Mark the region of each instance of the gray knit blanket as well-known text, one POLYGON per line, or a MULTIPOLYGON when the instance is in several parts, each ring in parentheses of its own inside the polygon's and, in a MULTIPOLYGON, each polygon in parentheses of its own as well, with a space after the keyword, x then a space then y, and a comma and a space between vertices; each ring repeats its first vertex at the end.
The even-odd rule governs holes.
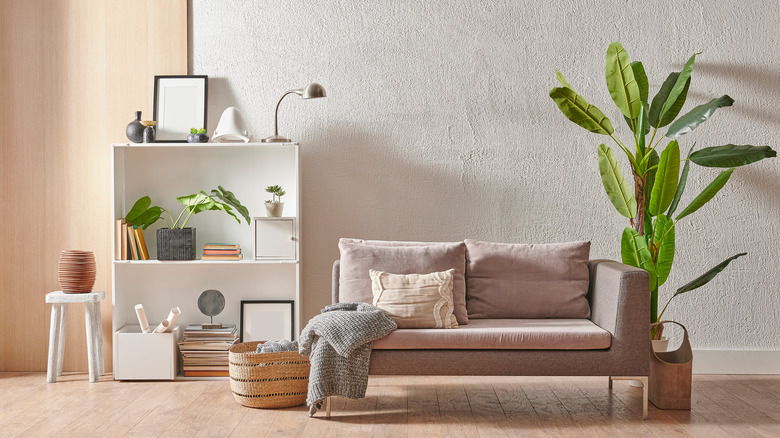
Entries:
POLYGON ((377 307, 364 303, 339 303, 325 307, 320 314, 311 319, 301 333, 299 354, 310 357, 311 369, 309 379, 307 401, 310 417, 321 407, 323 400, 329 396, 337 396, 355 399, 364 397, 367 389, 369 364, 372 342, 389 334, 397 328, 396 323, 377 307))

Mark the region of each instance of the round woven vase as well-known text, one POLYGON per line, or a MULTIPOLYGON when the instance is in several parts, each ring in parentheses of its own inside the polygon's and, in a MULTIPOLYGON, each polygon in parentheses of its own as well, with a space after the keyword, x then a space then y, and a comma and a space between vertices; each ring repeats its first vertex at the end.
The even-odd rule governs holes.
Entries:
POLYGON ((58 266, 59 280, 61 290, 65 293, 87 293, 91 292, 95 282, 96 272, 96 267, 94 255, 92 251, 75 250, 66 250, 61 253, 58 266))

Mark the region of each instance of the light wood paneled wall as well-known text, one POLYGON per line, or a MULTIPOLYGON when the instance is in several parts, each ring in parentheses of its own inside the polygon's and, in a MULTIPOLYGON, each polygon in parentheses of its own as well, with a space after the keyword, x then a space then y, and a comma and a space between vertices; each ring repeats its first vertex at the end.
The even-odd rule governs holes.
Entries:
MULTIPOLYGON (((58 289, 57 266, 60 251, 67 249, 89 249, 95 252, 98 271, 94 290, 105 290, 110 298, 112 224, 110 206, 110 143, 127 141, 123 131, 136 110, 142 110, 147 120, 152 118, 153 86, 154 74, 187 74, 187 1, 79 0, 2 0, 0 10, 0 276, 0 371, 38 371, 46 369, 50 307, 43 302, 45 293, 58 289)), ((65 370, 86 370, 87 354, 82 306, 72 305, 66 336, 65 370)), ((106 369, 111 370, 111 302, 107 299, 101 306, 106 369)))

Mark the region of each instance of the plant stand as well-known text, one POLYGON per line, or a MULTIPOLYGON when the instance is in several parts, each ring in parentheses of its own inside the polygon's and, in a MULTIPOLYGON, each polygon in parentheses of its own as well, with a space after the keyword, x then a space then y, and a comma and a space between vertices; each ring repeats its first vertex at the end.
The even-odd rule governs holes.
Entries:
POLYGON ((104 373, 103 359, 100 303, 105 297, 105 292, 73 293, 65 293, 60 290, 46 294, 45 302, 52 304, 47 374, 47 382, 54 383, 58 376, 62 375, 65 330, 67 322, 67 303, 85 303, 85 313, 89 374, 89 382, 97 382, 99 376, 104 373))

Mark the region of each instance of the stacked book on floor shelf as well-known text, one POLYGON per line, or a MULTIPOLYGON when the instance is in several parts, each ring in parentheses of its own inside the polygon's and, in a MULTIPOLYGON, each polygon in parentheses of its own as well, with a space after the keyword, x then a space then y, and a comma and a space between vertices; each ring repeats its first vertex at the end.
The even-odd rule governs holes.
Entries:
POLYGON ((203 248, 202 260, 242 260, 242 255, 239 244, 210 243, 206 243, 203 248))
POLYGON ((238 333, 235 324, 224 324, 222 328, 204 329, 200 324, 187 326, 183 338, 178 344, 181 352, 184 377, 229 377, 228 350, 238 341, 238 333))
POLYGON ((115 225, 115 236, 116 242, 115 246, 116 250, 115 257, 116 260, 149 260, 149 254, 144 237, 143 231, 139 226, 128 223, 123 219, 117 219, 115 225))

